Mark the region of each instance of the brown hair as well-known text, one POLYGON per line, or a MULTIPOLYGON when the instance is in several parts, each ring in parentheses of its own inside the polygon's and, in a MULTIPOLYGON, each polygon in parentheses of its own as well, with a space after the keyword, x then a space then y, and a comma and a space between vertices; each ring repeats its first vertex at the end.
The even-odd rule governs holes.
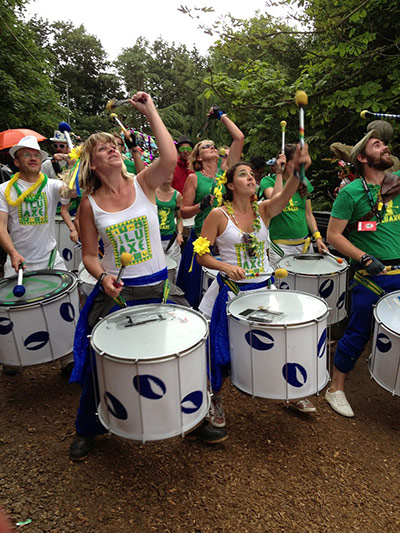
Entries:
MULTIPOLYGON (((80 165, 79 178, 80 186, 85 190, 87 194, 97 189, 101 186, 101 183, 95 172, 91 168, 91 154, 97 143, 101 142, 110 143, 116 145, 113 135, 105 132, 100 132, 91 135, 84 143, 83 142, 80 160, 81 164, 80 165)), ((121 171, 121 173, 124 179, 129 179, 130 177, 123 164, 121 171)))
POLYGON ((206 139, 197 143, 194 147, 189 157, 189 168, 195 171, 201 171, 203 167, 202 166, 202 161, 197 160, 198 156, 199 158, 200 148, 203 143, 210 143, 215 144, 212 140, 208 140, 206 139))
POLYGON ((225 175, 226 179, 225 185, 226 191, 223 196, 223 200, 226 201, 233 201, 233 193, 231 189, 227 187, 228 184, 233 182, 234 177, 236 169, 240 166, 246 166, 250 168, 254 171, 254 168, 252 164, 247 162, 241 161, 234 163, 228 170, 227 170, 225 175))

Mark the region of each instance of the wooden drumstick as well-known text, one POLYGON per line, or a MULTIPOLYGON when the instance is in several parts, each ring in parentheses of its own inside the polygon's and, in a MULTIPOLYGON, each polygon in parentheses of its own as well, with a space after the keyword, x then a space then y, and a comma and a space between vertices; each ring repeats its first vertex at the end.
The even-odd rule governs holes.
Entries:
POLYGON ((122 277, 122 274, 125 267, 128 266, 132 259, 132 255, 126 252, 123 252, 120 257, 121 266, 116 280, 114 283, 114 286, 119 287, 119 283, 122 277))
MULTIPOLYGON (((281 152, 283 155, 285 152, 285 134, 287 123, 287 122, 283 120, 280 124, 281 126, 282 135, 281 152)), ((281 166, 282 173, 284 170, 285 166, 283 163, 281 166)))
POLYGON ((23 271, 24 271, 23 267, 24 263, 21 263, 18 268, 18 274, 17 285, 15 285, 13 289, 13 293, 15 297, 21 297, 25 294, 26 290, 24 285, 23 284, 23 271))
POLYGON ((343 263, 343 259, 334 255, 328 251, 324 250, 323 249, 323 254, 327 255, 335 260, 338 264, 342 264, 343 263))
MULTIPOLYGON (((299 143, 302 150, 304 146, 304 108, 308 103, 308 97, 306 93, 301 90, 297 90, 295 97, 295 102, 299 109, 299 143)), ((300 167, 300 178, 301 182, 305 183, 305 166, 303 162, 300 167)))

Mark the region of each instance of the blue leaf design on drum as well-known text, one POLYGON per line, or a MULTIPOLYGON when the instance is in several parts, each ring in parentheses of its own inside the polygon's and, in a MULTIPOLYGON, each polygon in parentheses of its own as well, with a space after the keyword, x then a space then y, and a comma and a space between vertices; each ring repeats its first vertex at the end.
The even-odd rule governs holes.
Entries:
POLYGON ((338 309, 342 309, 344 307, 345 301, 345 292, 343 292, 340 296, 336 304, 336 306, 338 309))
POLYGON ((72 304, 68 302, 66 302, 60 305, 60 314, 63 319, 68 322, 73 322, 73 321, 75 317, 75 310, 72 304))
POLYGON ((283 376, 290 385, 299 388, 305 385, 307 381, 307 373, 304 367, 298 363, 288 363, 283 366, 282 371, 283 376))
POLYGON ((322 298, 326 299, 332 294, 334 287, 334 281, 331 279, 329 279, 324 281, 321 285, 319 290, 319 294, 322 298))
POLYGON ((325 328, 318 342, 317 349, 317 354, 318 358, 322 358, 325 353, 326 347, 327 333, 327 329, 325 328))
POLYGON ((392 347, 392 343, 389 337, 382 333, 378 333, 377 338, 376 344, 377 348, 380 352, 385 353, 389 352, 392 347))
POLYGON ((45 331, 39 331, 30 335, 26 338, 24 342, 24 346, 29 350, 36 351, 34 350, 39 350, 45 346, 49 340, 49 333, 45 331))
POLYGON ((123 405, 115 396, 108 392, 105 392, 104 399, 107 405, 108 411, 116 418, 121 420, 125 420, 129 417, 127 411, 123 405))
POLYGON ((198 390, 199 391, 194 391, 188 394, 182 399, 181 404, 181 408, 182 412, 186 414, 190 414, 198 411, 201 406, 203 402, 203 395, 202 391, 198 390), (186 402, 189 404, 186 406, 182 405, 186 402))
POLYGON ((165 395, 166 391, 166 387, 163 381, 159 378, 155 376, 149 375, 144 374, 144 375, 135 376, 133 379, 133 385, 140 395, 146 398, 155 400, 160 399, 165 395))
POLYGON ((73 256, 72 251, 70 249, 66 248, 64 248, 62 252, 62 257, 63 255, 64 260, 69 261, 71 261, 73 256))
POLYGON ((285 290, 289 290, 290 288, 289 284, 286 282, 282 281, 280 284, 279 288, 285 290))
POLYGON ((248 344, 257 350, 264 351, 272 349, 274 346, 274 339, 271 335, 264 331, 260 330, 253 330, 249 331, 245 334, 245 338, 248 344), (270 342, 264 342, 268 340, 270 342))
POLYGON ((9 319, 5 317, 1 317, 0 320, 0 334, 2 335, 6 335, 12 331, 14 325, 13 322, 9 319))

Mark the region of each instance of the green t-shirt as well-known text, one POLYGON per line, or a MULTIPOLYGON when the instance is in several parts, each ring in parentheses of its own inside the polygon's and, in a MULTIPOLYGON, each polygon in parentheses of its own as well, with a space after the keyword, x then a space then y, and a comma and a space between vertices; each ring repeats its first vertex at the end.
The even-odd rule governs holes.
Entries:
POLYGON ((276 174, 270 174, 266 176, 265 176, 260 180, 260 184, 258 189, 257 194, 259 200, 265 200, 264 192, 266 188, 270 187, 269 183, 270 183, 269 179, 276 179, 276 174))
MULTIPOLYGON (((352 244, 364 251, 382 260, 400 259, 400 194, 387 204, 382 222, 378 224, 375 231, 359 231, 356 229, 350 231, 348 238, 352 244)), ((371 207, 366 192, 365 192, 360 179, 356 179, 341 190, 333 205, 331 213, 332 217, 344 220, 348 220, 350 224, 358 221, 370 211, 371 207)), ((381 186, 368 184, 369 188, 375 203, 381 186)), ((377 217, 372 217, 370 221, 377 221, 377 217)), ((399 171, 395 173, 399 176, 399 171)))
MULTIPOLYGON (((195 173, 197 177, 197 186, 195 195, 194 204, 201 202, 205 196, 209 194, 213 194, 216 186, 216 179, 210 178, 205 176, 199 171, 195 173)), ((194 223, 194 230, 196 233, 196 235, 200 235, 203 224, 208 215, 212 209, 212 208, 217 207, 218 203, 217 199, 215 197, 212 207, 207 207, 205 210, 201 211, 196 215, 194 223)), ((216 178, 224 172, 219 169, 216 174, 216 178)), ((222 188, 222 194, 226 193, 224 185, 222 188)))
MULTIPOLYGON (((302 198, 297 190, 293 196, 280 214, 271 219, 269 228, 271 240, 288 239, 298 239, 306 237, 309 232, 305 214, 306 210, 306 204, 307 196, 302 198)), ((267 176, 261 181, 260 188, 263 186, 263 191, 268 188, 275 186, 276 176, 267 176)), ((307 192, 310 193, 314 190, 310 182, 306 179, 307 192)), ((283 185, 287 183, 284 180, 283 185)))
POLYGON ((127 171, 129 173, 135 174, 136 176, 136 169, 134 161, 128 159, 124 159, 124 163, 127 171))
POLYGON ((168 236, 173 234, 176 229, 175 214, 177 198, 177 191, 174 192, 171 198, 168 202, 164 202, 158 199, 156 195, 156 202, 158 211, 158 215, 160 228, 160 234, 163 236, 168 236))

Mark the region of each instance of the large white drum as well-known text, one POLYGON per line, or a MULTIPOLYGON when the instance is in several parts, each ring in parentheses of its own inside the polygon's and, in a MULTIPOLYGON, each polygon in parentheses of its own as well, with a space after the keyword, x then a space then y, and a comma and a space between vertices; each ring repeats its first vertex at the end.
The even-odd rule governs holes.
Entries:
POLYGON ((86 269, 82 261, 78 269, 79 287, 84 299, 86 299, 92 291, 97 282, 96 278, 93 277, 86 269))
POLYGON ((394 395, 400 395, 400 291, 396 291, 382 297, 377 303, 374 309, 374 314, 375 322, 372 349, 372 353, 369 359, 369 367, 371 375, 379 385, 389 391, 394 395))
POLYGON ((26 291, 22 297, 16 298, 13 294, 13 289, 17 282, 17 276, 0 280, 0 363, 9 366, 18 366, 22 367, 39 364, 55 360, 72 352, 75 329, 79 314, 79 297, 76 277, 67 271, 57 270, 42 270, 25 273, 23 281, 26 291))
POLYGON ((279 280, 279 289, 285 289, 298 290, 318 296, 325 299, 330 309, 330 312, 328 320, 329 324, 335 324, 347 317, 346 305, 347 273, 349 267, 345 259, 342 264, 337 263, 334 259, 328 256, 317 254, 297 254, 287 256, 281 259, 278 264, 278 268, 285 268, 288 272, 288 277, 279 280))
POLYGON ((163 439, 183 434, 196 426, 205 417, 209 406, 207 389, 206 346, 209 325, 200 313, 185 307, 166 304, 152 304, 133 307, 119 311, 100 321, 92 331, 91 344, 96 354, 100 399, 98 412, 103 425, 118 436, 143 442, 163 439))
POLYGON ((206 293, 211 284, 217 276, 219 272, 218 270, 210 269, 203 266, 202 269, 202 297, 206 293))
POLYGON ((77 271, 82 260, 81 247, 75 244, 70 238, 70 231, 60 215, 56 215, 56 238, 58 250, 65 263, 68 270, 73 271, 77 271))
POLYGON ((227 305, 231 362, 231 382, 242 391, 254 396, 287 401, 306 397, 320 391, 326 384, 329 378, 327 367, 327 319, 329 311, 327 304, 323 299, 306 293, 295 291, 275 291, 259 289, 255 291, 247 291, 233 298, 227 305))

